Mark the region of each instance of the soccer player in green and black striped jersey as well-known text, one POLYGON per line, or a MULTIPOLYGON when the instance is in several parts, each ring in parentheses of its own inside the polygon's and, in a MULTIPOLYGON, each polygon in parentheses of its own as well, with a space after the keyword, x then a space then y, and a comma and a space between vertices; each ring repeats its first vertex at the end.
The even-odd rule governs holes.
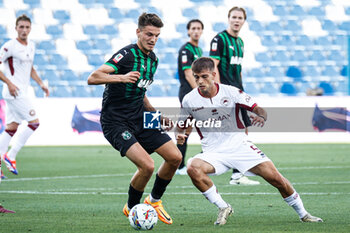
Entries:
MULTIPOLYGON (((224 84, 235 86, 243 91, 242 78, 241 72, 242 68, 241 64, 243 59, 244 51, 244 45, 243 40, 239 37, 239 33, 247 17, 244 9, 239 7, 232 7, 228 13, 228 25, 227 29, 217 34, 212 40, 209 55, 214 61, 216 65, 215 73, 217 74, 216 81, 224 84)), ((230 184, 245 184, 250 185, 259 184, 258 181, 249 180, 247 177, 242 175, 238 170, 234 169, 231 179, 230 184)), ((246 128, 246 133, 248 133, 247 127, 252 126, 246 109, 240 108, 243 123, 238 119, 241 128, 246 128)))
MULTIPOLYGON (((160 200, 178 167, 182 157, 180 152, 170 138, 164 131, 157 129, 144 129, 143 118, 145 112, 156 112, 151 114, 157 119, 159 116, 148 100, 146 94, 147 87, 153 82, 153 76, 157 68, 158 60, 153 50, 160 34, 160 30, 163 24, 160 18, 154 14, 143 13, 138 20, 138 27, 136 31, 138 39, 136 44, 129 45, 121 49, 116 53, 104 64, 91 74, 88 79, 88 83, 93 85, 104 84, 106 85, 103 97, 101 115, 100 121, 104 135, 113 147, 120 152, 121 156, 125 156, 136 165, 137 170, 130 182, 128 194, 128 200, 123 209, 123 212, 127 217, 131 208, 140 203, 144 190, 154 171, 154 162, 150 155, 151 153, 156 152, 163 157, 164 161, 157 173, 154 185, 150 195, 146 198, 144 202, 153 206, 156 210, 158 214, 158 218, 166 224, 172 224, 172 219, 163 208, 162 201, 160 200)), ((164 120, 169 122, 169 119, 164 118, 164 120)))
MULTIPOLYGON (((190 39, 179 49, 178 56, 178 72, 180 81, 179 96, 180 104, 186 94, 190 92, 194 88, 196 88, 196 84, 192 72, 191 66, 194 60, 202 56, 202 49, 198 46, 200 37, 201 37, 204 27, 203 23, 198 19, 191 19, 187 24, 187 33, 190 39)), ((176 144, 178 148, 182 154, 182 161, 176 173, 176 174, 185 175, 187 174, 184 160, 187 148, 187 138, 183 145, 176 144)), ((191 128, 186 133, 188 137, 191 132, 191 128)))

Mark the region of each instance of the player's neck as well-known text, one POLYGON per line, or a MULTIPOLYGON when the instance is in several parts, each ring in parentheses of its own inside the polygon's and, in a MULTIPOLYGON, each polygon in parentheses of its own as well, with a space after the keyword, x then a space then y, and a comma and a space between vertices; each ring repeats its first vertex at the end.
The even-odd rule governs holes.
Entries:
POLYGON ((228 34, 236 38, 238 37, 239 33, 239 31, 234 31, 230 28, 229 27, 226 31, 228 32, 228 34))
POLYGON ((27 45, 28 43, 27 39, 23 40, 17 37, 17 39, 16 37, 17 41, 23 45, 27 45))
POLYGON ((197 40, 198 41, 190 39, 189 43, 193 45, 194 46, 198 47, 199 41, 197 40))

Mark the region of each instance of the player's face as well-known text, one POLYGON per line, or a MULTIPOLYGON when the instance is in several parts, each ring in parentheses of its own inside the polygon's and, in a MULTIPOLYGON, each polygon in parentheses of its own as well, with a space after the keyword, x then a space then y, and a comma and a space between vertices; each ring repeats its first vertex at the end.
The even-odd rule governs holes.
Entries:
POLYGON ((207 97, 211 97, 215 86, 214 87, 214 82, 215 72, 213 71, 208 70, 204 70, 199 73, 195 73, 193 74, 197 85, 202 95, 206 96, 207 97))
POLYGON ((190 28, 188 30, 188 34, 190 38, 194 41, 198 41, 199 40, 201 36, 203 31, 202 26, 199 22, 193 22, 192 24, 191 22, 190 28))
POLYGON ((31 30, 31 23, 28 21, 20 20, 22 21, 18 21, 18 23, 16 27, 16 30, 18 34, 18 38, 23 41, 26 41, 29 34, 31 30))
POLYGON ((160 28, 153 26, 146 26, 140 29, 137 29, 138 42, 137 43, 140 48, 143 52, 147 54, 153 50, 160 34, 160 28))
POLYGON ((230 15, 228 19, 229 26, 231 30, 235 33, 238 33, 241 29, 245 21, 243 12, 238 10, 233 10, 230 14, 230 15))

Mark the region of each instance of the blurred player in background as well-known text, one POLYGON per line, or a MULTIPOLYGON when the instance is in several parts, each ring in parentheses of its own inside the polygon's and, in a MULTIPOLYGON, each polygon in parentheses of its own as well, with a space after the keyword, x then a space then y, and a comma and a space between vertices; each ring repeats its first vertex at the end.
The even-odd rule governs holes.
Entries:
MULTIPOLYGON (((247 17, 244 8, 234 7, 228 11, 228 25, 227 29, 219 33, 212 39, 209 56, 213 58, 216 66, 216 81, 227 85, 231 85, 240 89, 243 90, 241 69, 242 70, 241 64, 244 52, 244 44, 242 39, 238 35, 247 17)), ((259 181, 250 180, 245 176, 240 173, 237 169, 233 169, 233 173, 230 180, 230 184, 237 185, 237 184, 250 185, 256 185, 260 183, 259 181)), ((238 127, 245 128, 248 135, 248 128, 251 124, 246 108, 240 108, 240 110, 244 124, 242 124, 238 127)))
MULTIPOLYGON (((301 221, 306 222, 322 222, 322 219, 312 216, 305 210, 302 200, 289 181, 281 175, 269 158, 253 144, 247 140, 247 136, 242 129, 239 128, 235 112, 237 104, 244 107, 255 114, 252 117, 252 124, 258 126, 264 126, 267 116, 266 111, 257 105, 251 97, 238 88, 229 85, 219 84, 214 81, 216 75, 214 70, 215 66, 213 60, 207 57, 202 57, 193 62, 192 68, 196 82, 198 87, 186 95, 183 100, 180 122, 189 118, 192 120, 206 121, 213 118, 221 122, 221 128, 208 130, 201 129, 201 142, 203 152, 195 156, 188 161, 187 171, 193 183, 206 198, 210 202, 216 205, 219 209, 218 217, 214 224, 219 225, 225 224, 229 215, 233 214, 233 207, 222 199, 222 198, 213 182, 208 175, 220 175, 232 168, 236 168, 244 174, 251 175, 259 175, 278 190, 284 199, 297 213, 301 221), (211 111, 214 107, 215 112, 211 111)), ((181 144, 186 140, 185 129, 176 127, 176 138, 178 143, 181 144)))
POLYGON ((17 175, 18 173, 16 166, 16 156, 19 151, 25 144, 27 140, 39 126, 39 120, 31 100, 28 96, 27 90, 30 83, 30 78, 33 78, 43 90, 48 97, 49 91, 40 78, 33 66, 33 61, 35 53, 35 46, 33 42, 27 38, 31 30, 31 19, 25 15, 20 15, 16 21, 16 30, 18 34, 17 38, 10 40, 3 45, 0 50, 0 63, 3 63, 3 72, 0 70, 0 78, 6 85, 3 86, 2 94, 6 104, 6 122, 7 122, 5 130, 0 136, 0 154, 6 166, 12 173, 17 175), (24 119, 28 123, 27 127, 17 135, 17 139, 13 144, 10 150, 7 152, 11 140, 17 131, 18 127, 24 119))
MULTIPOLYGON (((15 212, 4 208, 0 202, 0 213, 15 213, 15 212)), ((1 184, 1 180, 3 179, 3 174, 1 168, 1 159, 0 161, 0 169, 1 173, 0 182, 1 184)))
MULTIPOLYGON (((198 46, 200 38, 203 32, 204 26, 202 22, 198 19, 193 19, 188 22, 187 27, 187 33, 190 39, 180 49, 178 53, 178 72, 180 81, 179 96, 180 104, 184 96, 197 86, 194 79, 191 68, 193 61, 202 56, 202 49, 198 46)), ((183 145, 176 144, 178 148, 182 154, 182 161, 176 173, 180 175, 186 175, 185 157, 187 148, 187 138, 183 145)), ((191 128, 186 133, 188 137, 191 132, 191 128)))
MULTIPOLYGON (((121 156, 125 156, 136 165, 137 170, 130 182, 128 194, 128 200, 123 209, 123 212, 127 217, 131 208, 140 203, 145 188, 154 171, 154 162, 150 155, 151 153, 156 152, 163 157, 164 161, 157 172, 153 188, 150 195, 146 197, 144 202, 153 206, 156 210, 158 214, 158 218, 166 224, 172 224, 172 219, 165 210, 162 204, 161 198, 175 173, 181 161, 182 156, 180 152, 169 136, 164 131, 156 129, 143 129, 143 116, 145 111, 156 111, 149 101, 145 94, 148 86, 153 82, 153 76, 157 68, 158 63, 158 59, 153 51, 161 31, 163 24, 161 20, 157 15, 143 13, 138 20, 138 27, 136 31, 138 39, 136 44, 131 44, 121 49, 111 57, 108 61, 95 71, 88 78, 88 84, 93 85, 106 84, 103 96, 101 115, 100 121, 104 135, 113 147, 120 152, 121 156)), ((158 117, 155 112, 153 117, 158 117)), ((164 120, 169 122, 169 118, 164 120)))

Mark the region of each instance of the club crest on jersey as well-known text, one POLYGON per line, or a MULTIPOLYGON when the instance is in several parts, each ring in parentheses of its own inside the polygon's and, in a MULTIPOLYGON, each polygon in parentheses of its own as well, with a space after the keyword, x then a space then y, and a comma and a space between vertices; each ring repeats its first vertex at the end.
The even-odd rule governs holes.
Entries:
POLYGON ((182 63, 187 63, 187 55, 182 55, 182 63))
POLYGON ((121 135, 124 140, 129 140, 132 136, 130 132, 128 131, 124 131, 121 135))
POLYGON ((223 97, 223 99, 222 97, 220 101, 221 105, 222 105, 226 107, 230 105, 231 101, 228 97, 223 97))
POLYGON ((123 55, 119 53, 113 58, 113 60, 116 64, 117 63, 123 58, 123 55))
POLYGON ((212 47, 211 50, 213 51, 217 51, 217 42, 213 42, 215 43, 212 43, 212 47))

